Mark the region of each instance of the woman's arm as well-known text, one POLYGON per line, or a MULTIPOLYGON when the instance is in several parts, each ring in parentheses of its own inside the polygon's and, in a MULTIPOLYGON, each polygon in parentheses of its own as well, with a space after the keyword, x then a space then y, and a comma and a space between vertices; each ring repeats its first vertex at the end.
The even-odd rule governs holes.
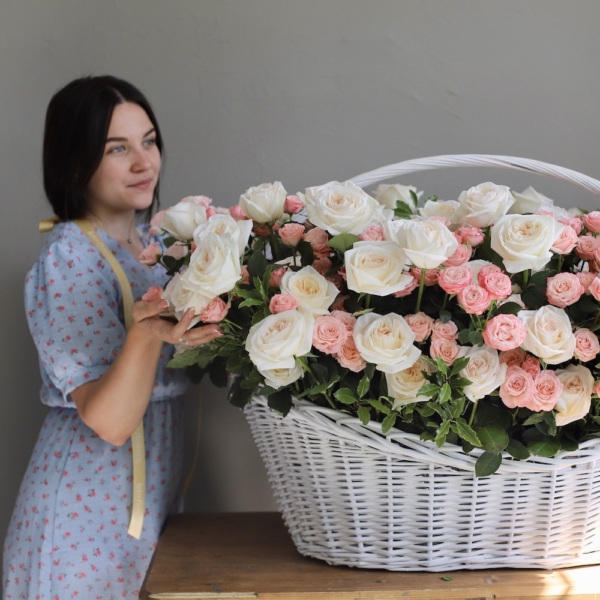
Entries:
POLYGON ((97 380, 83 384, 71 392, 71 396, 83 421, 104 440, 115 445, 125 444, 141 420, 151 397, 163 343, 176 343, 183 337, 190 346, 207 343, 222 333, 217 325, 209 325, 187 330, 194 315, 193 311, 188 311, 178 323, 173 323, 158 316, 166 307, 166 301, 138 302, 133 306, 132 323, 119 354, 107 371, 97 380))

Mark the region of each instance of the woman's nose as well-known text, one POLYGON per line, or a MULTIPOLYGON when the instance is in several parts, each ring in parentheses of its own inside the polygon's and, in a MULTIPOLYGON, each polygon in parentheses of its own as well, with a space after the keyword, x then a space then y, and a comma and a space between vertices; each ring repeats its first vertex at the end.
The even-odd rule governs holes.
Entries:
POLYGON ((146 150, 144 148, 140 148, 133 151, 132 162, 132 169, 138 171, 142 171, 148 169, 151 165, 151 161, 146 150))

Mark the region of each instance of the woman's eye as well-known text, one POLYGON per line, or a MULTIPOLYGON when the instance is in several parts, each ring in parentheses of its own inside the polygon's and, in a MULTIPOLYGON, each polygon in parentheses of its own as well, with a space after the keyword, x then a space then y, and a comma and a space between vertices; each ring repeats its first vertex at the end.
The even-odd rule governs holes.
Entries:
POLYGON ((125 147, 122 145, 117 145, 119 146, 114 146, 109 148, 107 152, 109 154, 117 154, 122 152, 125 151, 125 147))
POLYGON ((144 139, 144 144, 146 147, 150 147, 156 145, 156 138, 149 138, 145 140, 144 139))

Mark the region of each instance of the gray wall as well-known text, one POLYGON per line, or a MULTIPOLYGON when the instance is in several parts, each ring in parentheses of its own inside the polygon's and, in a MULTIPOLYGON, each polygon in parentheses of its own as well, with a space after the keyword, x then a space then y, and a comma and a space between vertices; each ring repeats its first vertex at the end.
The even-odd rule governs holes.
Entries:
MULTIPOLYGON (((302 0, 121 0, 0 0, 0 174, 2 318, 0 424, 0 535, 2 539, 18 486, 45 411, 36 398, 39 384, 35 351, 28 335, 22 307, 22 280, 43 242, 36 221, 50 213, 41 190, 40 149, 45 107, 53 91, 77 75, 110 73, 132 80, 150 96, 166 137, 167 152, 162 202, 168 206, 188 194, 210 195, 221 205, 232 205, 248 186, 280 179, 290 192, 334 179, 341 180, 382 165, 416 157, 448 153, 492 153, 536 158, 600 177, 597 152, 600 135, 599 107, 600 5, 596 0, 302 0)), ((200 462, 187 498, 187 510, 268 510, 274 508, 266 478, 241 414, 225 402, 223 393, 206 385, 190 393, 188 442, 191 448, 198 405, 203 404, 200 462)), ((462 189, 489 179, 521 189, 531 184, 563 205, 599 206, 599 200, 568 185, 507 172, 462 169, 410 176, 403 180, 446 198, 456 197, 462 189)))

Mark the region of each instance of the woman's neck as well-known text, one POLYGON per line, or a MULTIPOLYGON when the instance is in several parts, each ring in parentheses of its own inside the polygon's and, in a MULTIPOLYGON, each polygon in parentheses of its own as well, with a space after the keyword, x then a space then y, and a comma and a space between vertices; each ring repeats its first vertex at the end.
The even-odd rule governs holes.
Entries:
POLYGON ((140 239, 136 227, 135 212, 130 215, 122 215, 108 216, 93 214, 89 214, 86 218, 92 223, 95 228, 100 230, 119 243, 135 256, 137 257, 143 249, 143 244, 140 239))

